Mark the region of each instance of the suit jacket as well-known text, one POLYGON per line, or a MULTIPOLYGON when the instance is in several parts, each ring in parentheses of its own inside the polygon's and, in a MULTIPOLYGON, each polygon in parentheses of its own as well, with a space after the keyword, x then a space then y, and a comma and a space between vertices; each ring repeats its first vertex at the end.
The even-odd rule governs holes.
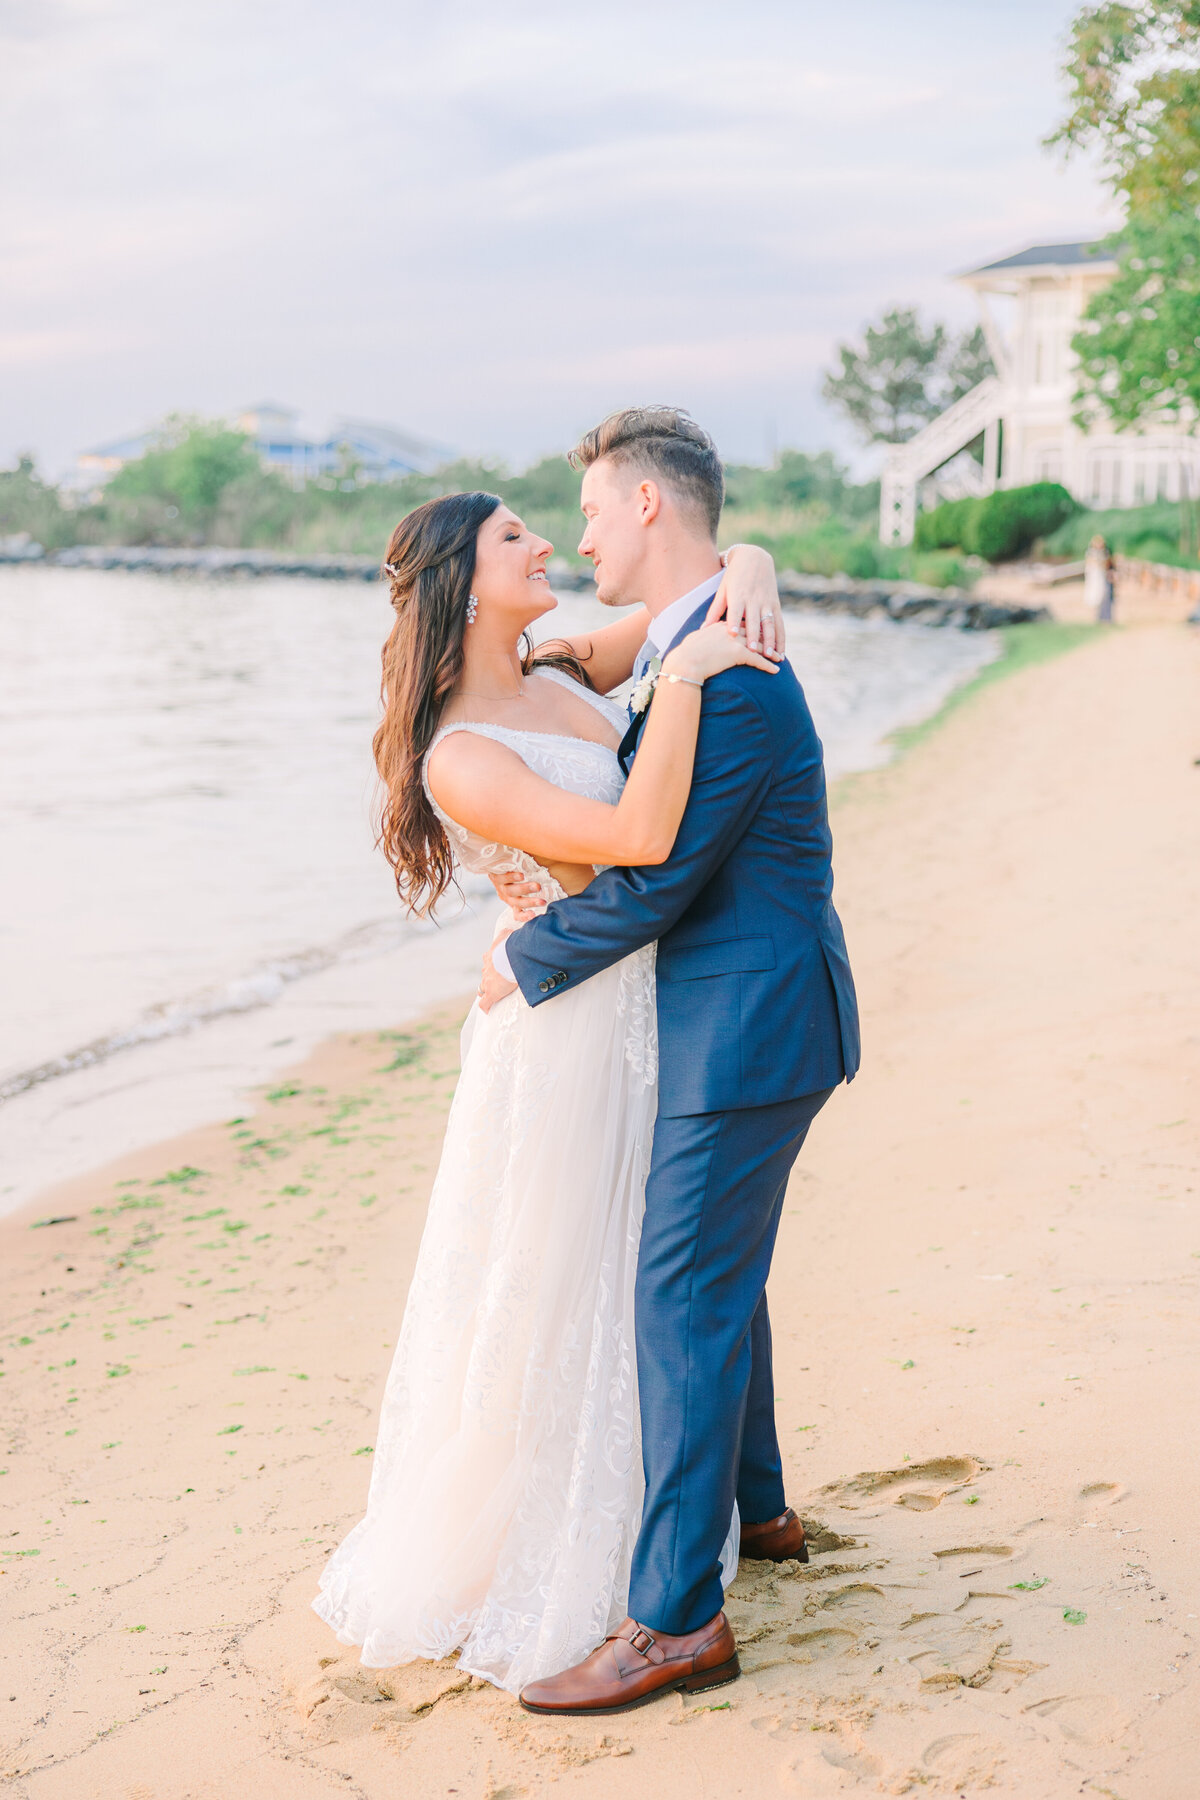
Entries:
MULTIPOLYGON (((583 893, 559 901, 510 936, 506 946, 515 978, 530 1006, 540 1005, 655 939, 660 1053, 659 1113, 668 1117, 764 1105, 813 1093, 853 1078, 861 1059, 857 1003, 842 928, 832 903, 831 848, 822 751, 800 683, 786 662, 775 675, 739 665, 704 685, 692 790, 672 853, 664 865, 603 870, 583 893)), ((673 643, 701 625, 708 606, 700 606, 673 643)))

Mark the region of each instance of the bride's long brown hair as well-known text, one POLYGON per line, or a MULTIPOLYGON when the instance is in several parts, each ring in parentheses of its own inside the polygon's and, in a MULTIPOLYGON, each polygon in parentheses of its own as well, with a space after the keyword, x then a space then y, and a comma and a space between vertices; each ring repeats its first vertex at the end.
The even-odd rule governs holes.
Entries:
MULTIPOLYGON (((395 874, 397 889, 411 911, 426 917, 454 879, 453 856, 447 835, 425 791, 421 768, 446 702, 463 668, 463 644, 479 529, 502 502, 491 493, 471 492, 439 497, 420 506, 400 521, 391 538, 382 571, 397 617, 382 652, 381 698, 385 713, 373 740, 374 759, 383 784, 377 840, 395 874)), ((586 672, 564 645, 543 645, 536 655, 527 637, 521 667, 525 675, 538 666, 555 666, 590 687, 586 672)))

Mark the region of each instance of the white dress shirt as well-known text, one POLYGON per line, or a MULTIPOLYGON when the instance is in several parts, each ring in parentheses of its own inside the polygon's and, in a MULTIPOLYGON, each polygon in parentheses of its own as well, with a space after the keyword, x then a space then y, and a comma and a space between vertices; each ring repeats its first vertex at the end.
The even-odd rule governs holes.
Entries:
POLYGON ((646 641, 636 659, 633 672, 635 681, 639 679, 654 656, 662 656, 695 610, 703 603, 709 602, 715 595, 724 574, 724 569, 718 572, 672 603, 651 620, 646 641))
MULTIPOLYGON (((698 607, 712 600, 725 573, 722 569, 669 605, 651 620, 646 641, 635 660, 633 678, 639 679, 655 656, 661 657, 698 607)), ((493 966, 504 980, 515 981, 507 952, 505 939, 493 946, 492 955, 493 966)))

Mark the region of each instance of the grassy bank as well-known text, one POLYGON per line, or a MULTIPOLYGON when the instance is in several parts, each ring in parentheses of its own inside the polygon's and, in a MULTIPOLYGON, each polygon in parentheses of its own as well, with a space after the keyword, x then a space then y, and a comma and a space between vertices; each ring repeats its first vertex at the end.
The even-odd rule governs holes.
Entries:
POLYGON ((1105 511, 1083 511, 1070 518, 1043 542, 1046 555, 1075 560, 1082 558, 1092 537, 1099 534, 1118 553, 1173 566, 1194 567, 1198 566, 1195 509, 1175 503, 1159 502, 1148 505, 1105 511))

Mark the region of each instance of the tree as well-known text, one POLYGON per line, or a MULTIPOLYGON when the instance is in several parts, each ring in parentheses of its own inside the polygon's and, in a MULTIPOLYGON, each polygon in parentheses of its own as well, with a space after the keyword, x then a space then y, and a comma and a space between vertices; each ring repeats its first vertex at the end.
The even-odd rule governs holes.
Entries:
POLYGON ((542 511, 578 512, 581 478, 579 473, 571 467, 565 456, 560 454, 543 458, 519 476, 511 477, 500 474, 498 489, 512 508, 519 513, 542 511))
POLYGON ((1200 219, 1190 210, 1157 216, 1131 214, 1122 229, 1117 249, 1119 262, 1117 278, 1092 298, 1073 343, 1079 360, 1078 415, 1081 425, 1101 407, 1119 427, 1152 418, 1190 418, 1200 411, 1200 219))
POLYGON ((946 392, 944 404, 949 405, 969 392, 983 380, 996 372, 982 328, 977 325, 973 330, 964 332, 952 346, 946 362, 946 392))
POLYGON ((869 442, 899 443, 907 440, 993 370, 980 328, 953 337, 940 322, 925 331, 914 308, 891 308, 878 323, 865 327, 863 346, 838 346, 839 368, 826 374, 822 386, 822 396, 840 408, 869 442))
POLYGON ((57 489, 42 480, 30 455, 22 454, 13 470, 0 470, 0 537, 26 535, 50 551, 71 543, 75 536, 74 516, 63 508, 57 489))
POLYGON ((1046 143, 1070 151, 1098 147, 1113 189, 1125 197, 1133 212, 1156 214, 1180 202, 1193 206, 1200 197, 1195 187, 1200 171, 1200 0, 1148 0, 1139 6, 1107 2, 1083 9, 1073 24, 1063 72, 1070 86, 1070 112, 1046 143))
POLYGON ((802 505, 821 500, 835 513, 844 497, 847 486, 847 471, 829 451, 807 453, 789 449, 781 451, 770 485, 772 498, 776 504, 802 505))
POLYGON ((823 521, 834 520, 847 525, 878 514, 879 483, 854 484, 849 478, 849 470, 828 451, 808 452, 784 448, 773 467, 732 463, 725 466, 726 506, 732 514, 756 514, 804 510, 809 516, 814 530, 823 521))
POLYGON ((1193 417, 1200 404, 1200 186, 1200 0, 1153 0, 1134 6, 1109 2, 1083 11, 1073 25, 1065 73, 1070 84, 1071 109, 1049 142, 1071 150, 1099 148, 1111 187, 1128 202, 1127 221, 1104 245, 1118 261, 1118 277, 1091 299, 1073 346, 1079 360, 1078 415, 1081 424, 1102 409, 1121 427, 1156 418, 1193 417))
POLYGON ((248 437, 220 423, 176 416, 168 420, 155 443, 140 457, 125 464, 109 482, 105 492, 105 510, 136 523, 139 529, 156 533, 164 521, 178 519, 176 532, 203 538, 208 534, 227 489, 237 482, 278 481, 263 470, 248 437))

